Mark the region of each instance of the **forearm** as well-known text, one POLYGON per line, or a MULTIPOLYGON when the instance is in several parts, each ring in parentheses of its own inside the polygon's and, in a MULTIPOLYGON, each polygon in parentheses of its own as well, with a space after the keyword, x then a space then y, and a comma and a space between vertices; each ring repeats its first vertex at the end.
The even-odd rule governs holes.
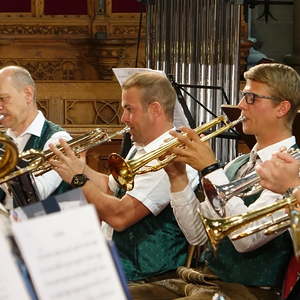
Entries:
POLYGON ((108 175, 98 172, 87 165, 86 166, 84 169, 84 174, 97 186, 104 192, 110 194, 111 192, 108 187, 108 175))
POLYGON ((41 197, 41 200, 43 200, 53 193, 60 184, 62 181, 61 177, 54 171, 50 171, 38 177, 34 177, 36 184, 38 190, 41 197))
POLYGON ((182 192, 174 193, 171 194, 171 201, 170 203, 173 209, 174 214, 177 222, 189 243, 193 245, 204 244, 207 239, 205 231, 198 213, 197 211, 200 207, 200 202, 196 197, 192 189, 187 185, 182 192))

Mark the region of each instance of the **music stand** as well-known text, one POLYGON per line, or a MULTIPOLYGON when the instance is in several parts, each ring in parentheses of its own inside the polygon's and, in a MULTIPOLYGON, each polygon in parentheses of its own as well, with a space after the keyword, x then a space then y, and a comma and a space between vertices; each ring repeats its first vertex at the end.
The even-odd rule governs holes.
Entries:
MULTIPOLYGON (((179 102, 180 102, 184 110, 184 111, 188 110, 188 114, 186 114, 187 117, 190 124, 191 128, 195 128, 196 126, 195 122, 189 110, 188 109, 183 96, 182 92, 183 92, 187 95, 196 103, 200 106, 207 112, 211 115, 216 118, 218 116, 199 101, 199 100, 186 90, 186 88, 206 89, 217 90, 221 91, 221 93, 227 104, 228 106, 229 104, 229 100, 222 86, 217 86, 198 85, 194 84, 184 84, 178 83, 174 80, 174 76, 169 74, 168 77, 177 94, 179 102)), ((239 139, 239 135, 238 131, 233 128, 230 128, 228 132, 223 133, 218 136, 219 138, 234 139, 239 139)))

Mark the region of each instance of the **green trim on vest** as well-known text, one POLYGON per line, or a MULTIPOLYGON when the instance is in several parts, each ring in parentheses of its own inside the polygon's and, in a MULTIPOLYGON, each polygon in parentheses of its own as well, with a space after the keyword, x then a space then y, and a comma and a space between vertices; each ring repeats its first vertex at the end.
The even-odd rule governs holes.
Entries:
MULTIPOLYGON (((33 135, 30 137, 24 148, 24 151, 31 149, 42 151, 46 142, 50 139, 53 134, 60 131, 65 131, 60 126, 48 120, 45 120, 41 133, 40 137, 33 135)), ((50 196, 60 194, 67 191, 72 189, 72 186, 66 182, 62 181, 58 187, 56 189, 50 196)))
POLYGON ((65 131, 58 125, 50 121, 46 120, 45 120, 41 133, 40 137, 33 135, 32 134, 25 146, 23 151, 26 151, 30 149, 33 149, 41 151, 43 150, 44 146, 54 133, 61 131, 65 131))
POLYGON ((241 167, 242 166, 248 162, 250 157, 250 153, 248 153, 243 155, 242 155, 236 158, 236 160, 232 163, 230 167, 226 169, 225 173, 229 180, 230 181, 234 180, 238 171, 241 167))
POLYGON ((118 232, 114 231, 113 238, 119 253, 127 279, 130 281, 135 280, 140 280, 172 270, 184 264, 187 256, 187 243, 185 238, 178 226, 173 213, 172 209, 169 205, 157 216, 150 214, 137 223, 122 232, 118 232))
MULTIPOLYGON (((211 270, 225 282, 234 282, 250 286, 268 286, 280 288, 282 285, 283 277, 291 255, 292 253, 292 242, 288 230, 276 238, 256 250, 245 253, 240 253, 236 251, 233 245, 228 237, 222 240, 218 247, 216 255, 214 255, 211 249, 207 249, 203 254, 201 260, 206 263, 211 270)), ((249 158, 249 154, 240 157, 225 171, 230 181, 234 179, 237 171, 244 164, 248 162, 249 158)), ((260 194, 258 194, 244 198, 244 203, 248 206, 256 200, 260 194)))

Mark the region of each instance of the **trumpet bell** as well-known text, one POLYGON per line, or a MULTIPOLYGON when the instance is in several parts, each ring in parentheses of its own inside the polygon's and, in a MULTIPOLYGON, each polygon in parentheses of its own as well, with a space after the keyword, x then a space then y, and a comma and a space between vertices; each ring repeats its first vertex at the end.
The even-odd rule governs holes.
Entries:
POLYGON ((209 201, 213 207, 216 212, 221 216, 224 216, 225 212, 225 201, 223 193, 221 193, 217 190, 216 186, 212 184, 212 182, 208 179, 204 177, 201 180, 202 187, 206 197, 209 201))
POLYGON ((215 220, 204 217, 201 213, 199 209, 198 212, 198 213, 205 230, 207 236, 211 246, 212 246, 214 252, 218 251, 217 250, 217 247, 219 243, 225 236, 220 229, 221 228, 223 227, 222 220, 218 219, 215 220))
POLYGON ((19 158, 18 157, 19 153, 16 145, 12 140, 10 137, 3 133, 0 133, 0 143, 1 147, 0 160, 0 178, 4 177, 6 175, 12 171, 16 166, 18 162, 19 158))
POLYGON ((109 156, 108 161, 110 172, 114 178, 122 188, 126 189, 128 191, 133 189, 134 185, 134 177, 135 175, 131 167, 127 161, 122 157, 115 153, 113 153, 109 156))

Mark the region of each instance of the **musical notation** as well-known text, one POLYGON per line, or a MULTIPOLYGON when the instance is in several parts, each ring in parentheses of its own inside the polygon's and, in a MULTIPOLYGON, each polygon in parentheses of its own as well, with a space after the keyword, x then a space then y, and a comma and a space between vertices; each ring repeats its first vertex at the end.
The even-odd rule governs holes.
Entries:
POLYGON ((89 205, 79 207, 63 212, 52 214, 18 223, 13 224, 13 229, 16 239, 32 278, 34 286, 40 299, 54 299, 58 300, 71 299, 79 300, 90 299, 106 299, 104 300, 126 299, 118 274, 104 238, 101 233, 98 218, 93 206, 89 205))

